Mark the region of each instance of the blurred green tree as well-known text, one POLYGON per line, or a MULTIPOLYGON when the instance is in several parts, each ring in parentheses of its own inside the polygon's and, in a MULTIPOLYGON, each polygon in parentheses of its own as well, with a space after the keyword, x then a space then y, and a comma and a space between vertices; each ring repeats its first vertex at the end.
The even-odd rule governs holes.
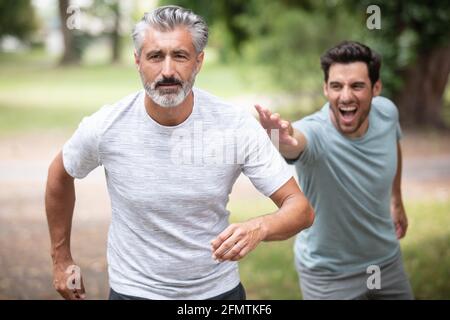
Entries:
POLYGON ((37 27, 36 17, 30 0, 19 0, 15 1, 0 1, 0 39, 7 35, 18 37, 19 39, 26 40, 37 27))
POLYGON ((415 0, 384 1, 376 0, 351 0, 346 2, 350 9, 360 12, 370 5, 378 5, 381 13, 381 29, 372 31, 371 35, 374 41, 381 45, 384 62, 384 68, 390 70, 390 76, 384 79, 385 84, 391 89, 393 98, 399 108, 401 117, 404 123, 415 125, 425 125, 439 128, 445 126, 442 116, 443 98, 450 72, 450 1, 431 0, 427 1, 415 0))
POLYGON ((78 19, 76 10, 72 11, 70 7, 70 0, 59 0, 58 5, 59 15, 61 30, 63 37, 64 48, 63 54, 60 60, 60 65, 64 65, 79 64, 81 60, 82 51, 82 47, 80 44, 80 37, 76 37, 80 34, 76 28, 76 23, 75 19, 78 19), (73 26, 69 26, 69 21, 71 21, 75 24, 73 26))
POLYGON ((242 43, 248 40, 249 33, 245 27, 239 21, 242 15, 246 15, 251 12, 253 3, 251 1, 231 0, 226 1, 222 0, 213 1, 209 0, 160 0, 159 5, 178 5, 192 10, 203 17, 206 21, 211 29, 216 28, 219 32, 221 40, 216 42, 216 39, 211 39, 214 46, 218 49, 220 58, 222 62, 228 61, 232 57, 234 52, 239 52, 242 43))
POLYGON ((94 0, 94 1, 88 11, 94 16, 101 17, 104 23, 105 27, 105 32, 110 39, 111 47, 111 62, 116 63, 120 62, 122 45, 121 36, 120 24, 121 16, 121 9, 120 0, 94 0))

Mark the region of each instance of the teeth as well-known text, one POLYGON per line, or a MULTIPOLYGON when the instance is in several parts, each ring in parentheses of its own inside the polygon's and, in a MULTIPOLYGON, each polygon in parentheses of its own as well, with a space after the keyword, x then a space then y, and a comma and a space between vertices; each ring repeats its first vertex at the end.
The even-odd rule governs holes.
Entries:
POLYGON ((339 109, 342 111, 348 112, 348 111, 352 112, 350 111, 355 111, 356 109, 356 107, 340 107, 339 109))

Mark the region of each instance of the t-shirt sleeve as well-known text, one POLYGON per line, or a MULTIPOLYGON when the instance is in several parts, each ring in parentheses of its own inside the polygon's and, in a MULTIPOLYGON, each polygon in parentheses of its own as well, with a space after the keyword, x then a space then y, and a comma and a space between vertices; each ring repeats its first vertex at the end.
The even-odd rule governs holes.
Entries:
POLYGON ((378 96, 373 99, 373 104, 381 106, 382 108, 388 112, 390 119, 392 119, 392 122, 395 127, 396 135, 396 139, 399 140, 403 137, 402 129, 401 128, 399 118, 399 112, 397 106, 394 104, 395 103, 386 97, 378 96))
POLYGON ((244 154, 244 158, 242 166, 242 171, 250 180, 255 187, 263 194, 269 197, 286 183, 293 175, 289 167, 283 159, 276 148, 272 143, 266 132, 256 120, 250 115, 245 115, 240 131, 242 130, 240 134, 242 143, 240 152, 244 154))
POLYGON ((79 125, 77 129, 69 140, 64 144, 62 153, 64 166, 68 174, 75 178, 81 179, 88 175, 93 170, 101 164, 98 147, 99 143, 99 136, 102 114, 102 109, 92 115, 84 118, 79 125))
POLYGON ((294 164, 295 162, 300 161, 305 164, 309 164, 315 161, 323 154, 324 146, 324 129, 321 123, 311 118, 306 118, 299 121, 293 123, 293 127, 298 130, 304 135, 306 140, 306 144, 305 148, 298 158, 296 159, 287 160, 289 164, 294 164))

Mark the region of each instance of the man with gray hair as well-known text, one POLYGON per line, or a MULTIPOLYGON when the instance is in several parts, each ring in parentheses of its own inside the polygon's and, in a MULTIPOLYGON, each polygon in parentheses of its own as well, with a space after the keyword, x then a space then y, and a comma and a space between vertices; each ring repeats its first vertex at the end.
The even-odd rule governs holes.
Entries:
POLYGON ((195 78, 201 68, 209 31, 203 19, 190 11, 176 6, 166 6, 147 13, 134 29, 135 61, 144 89, 100 110, 85 118, 50 166, 46 194, 46 208, 51 240, 51 252, 54 265, 54 286, 65 299, 85 299, 85 293, 80 274, 78 287, 73 284, 74 276, 66 270, 76 270, 70 249, 71 224, 75 200, 74 178, 82 178, 99 165, 103 165, 112 206, 112 216, 108 239, 108 267, 111 299, 245 299, 245 291, 240 283, 237 263, 262 241, 283 240, 310 226, 314 218, 314 212, 292 176, 286 168, 286 164, 256 120, 252 116, 208 93, 193 87, 195 78), (261 193, 271 198, 278 208, 275 212, 230 225, 228 221, 229 213, 226 208, 232 186, 242 171, 261 193))

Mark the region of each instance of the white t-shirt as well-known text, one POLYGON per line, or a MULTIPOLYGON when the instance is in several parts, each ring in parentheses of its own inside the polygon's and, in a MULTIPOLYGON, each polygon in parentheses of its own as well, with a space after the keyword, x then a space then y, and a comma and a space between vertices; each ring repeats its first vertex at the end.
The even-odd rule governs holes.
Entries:
POLYGON ((112 217, 108 238, 108 266, 110 286, 114 291, 127 295, 153 299, 204 299, 218 295, 234 288, 240 283, 237 262, 217 262, 212 259, 210 241, 219 235, 229 224, 228 218, 230 213, 226 208, 233 185, 242 171, 263 195, 270 196, 292 177, 285 163, 261 126, 251 115, 201 90, 194 88, 194 104, 192 113, 184 122, 176 126, 163 126, 154 121, 145 111, 143 90, 127 97, 113 105, 103 107, 92 115, 83 119, 75 133, 63 148, 63 160, 66 171, 75 178, 82 178, 99 165, 103 164, 112 208, 112 217))

